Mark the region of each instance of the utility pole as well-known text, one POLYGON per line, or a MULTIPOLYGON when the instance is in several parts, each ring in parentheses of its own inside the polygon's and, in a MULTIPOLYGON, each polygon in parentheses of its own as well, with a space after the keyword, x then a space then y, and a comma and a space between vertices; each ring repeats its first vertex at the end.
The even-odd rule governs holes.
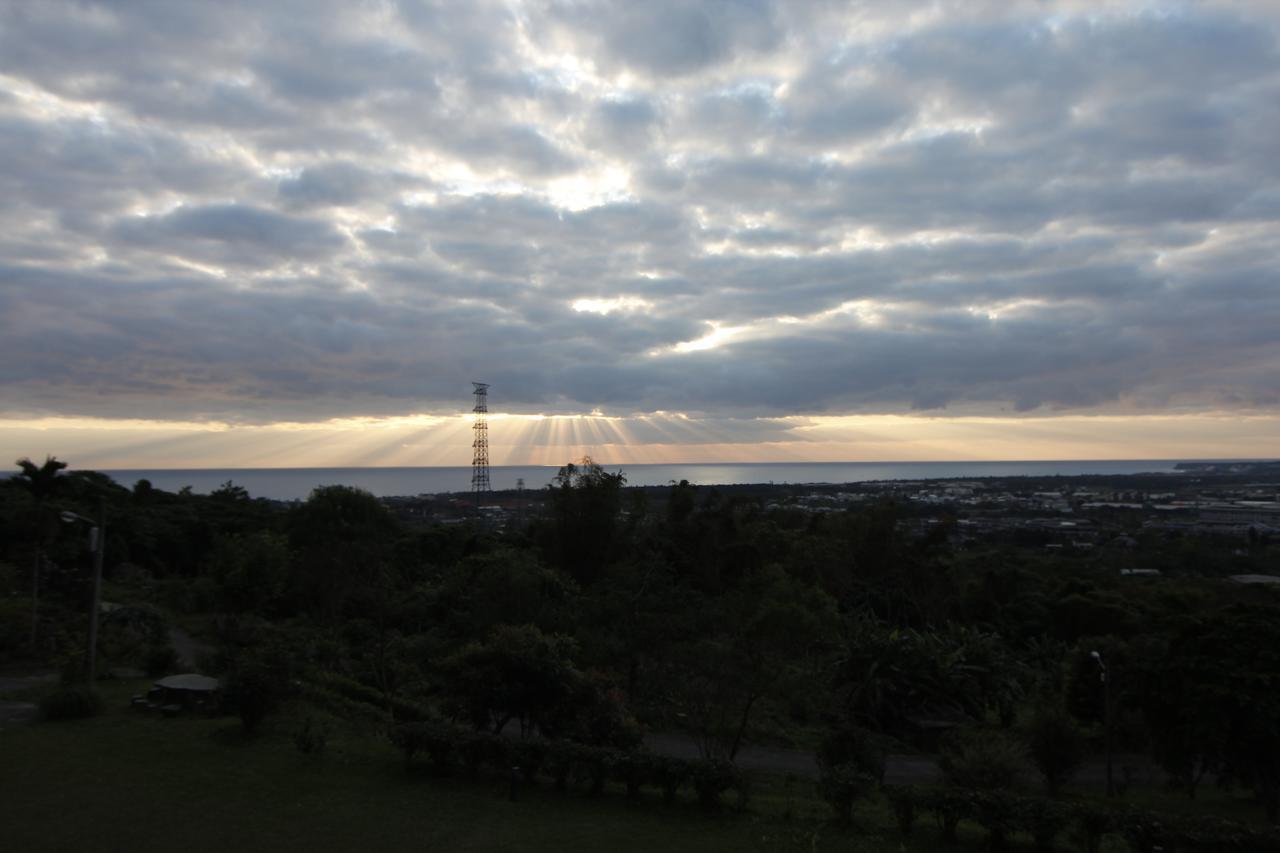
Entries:
POLYGON ((1103 686, 1105 740, 1106 786, 1106 797, 1115 797, 1115 788, 1113 774, 1113 714, 1110 681, 1108 669, 1100 653, 1096 650, 1091 652, 1091 656, 1099 666, 1101 682, 1103 686))
POLYGON ((94 575, 88 644, 88 683, 93 684, 96 677, 96 655, 101 589, 101 584, 106 536, 105 501, 101 496, 98 500, 98 523, 93 532, 94 538, 94 575))
POLYGON ((84 522, 90 526, 90 548, 93 555, 93 589, 86 656, 88 680, 91 685, 96 677, 96 652, 101 592, 101 584, 106 536, 105 501, 101 496, 98 500, 98 517, 96 521, 71 511, 63 511, 60 515, 61 520, 67 523, 84 522))

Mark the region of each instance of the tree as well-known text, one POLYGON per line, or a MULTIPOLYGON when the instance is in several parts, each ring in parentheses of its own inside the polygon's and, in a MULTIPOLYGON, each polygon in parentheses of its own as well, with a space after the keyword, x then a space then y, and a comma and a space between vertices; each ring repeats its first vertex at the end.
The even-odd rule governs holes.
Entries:
POLYGON ((854 618, 847 623, 842 655, 835 672, 836 688, 842 692, 845 709, 851 723, 877 731, 903 734, 910 719, 924 714, 958 716, 978 702, 968 691, 972 690, 972 681, 963 677, 955 665, 961 659, 948 645, 944 636, 934 633, 888 627, 873 618, 854 618))
POLYGON ((545 634, 534 625, 499 626, 484 642, 472 642, 441 662, 441 680, 447 706, 478 728, 499 732, 512 720, 519 720, 523 734, 542 723, 554 728, 557 723, 556 712, 563 712, 566 701, 572 696, 582 676, 571 661, 576 648, 571 639, 561 635, 545 634))
POLYGON ((33 528, 35 532, 36 543, 32 573, 32 617, 30 635, 30 646, 34 651, 38 640, 39 614, 39 584, 46 546, 51 537, 56 522, 47 510, 46 501, 54 495, 60 485, 59 472, 66 468, 68 464, 49 455, 41 466, 37 466, 28 457, 15 461, 20 469, 20 480, 34 500, 33 528))
POLYGON ((551 507, 552 523, 544 546, 552 562, 581 584, 586 585, 595 580, 618 551, 618 518, 621 508, 621 490, 627 480, 622 473, 610 473, 585 456, 578 465, 571 463, 561 468, 548 489, 551 507))
POLYGON ((1280 695, 1275 688, 1280 666, 1280 624, 1273 606, 1233 605, 1183 629, 1172 641, 1168 652, 1154 670, 1147 710, 1158 760, 1176 777, 1192 786, 1207 769, 1217 769, 1225 779, 1249 786, 1263 805, 1270 823, 1280 818, 1280 695))
POLYGON ((703 751, 708 757, 735 759, 758 701, 767 696, 791 696, 815 681, 814 676, 834 646, 836 615, 834 602, 824 593, 795 580, 775 566, 752 574, 736 589, 721 597, 710 635, 705 635, 682 648, 672 686, 696 732, 703 740, 703 751))
POLYGON ((629 703, 638 704, 649 683, 645 675, 653 671, 655 664, 665 658, 667 650, 686 636, 695 624, 692 614, 699 602, 697 595, 681 582, 669 565, 656 557, 639 556, 614 563, 588 595, 577 598, 575 635, 582 641, 586 664, 614 668, 623 674, 629 703))
POLYGON ((223 538, 216 543, 211 560, 211 575, 218 588, 219 609, 226 615, 235 616, 240 614, 255 613, 264 615, 283 593, 287 578, 289 555, 287 544, 282 536, 265 531, 223 538))
POLYGON ((499 625, 533 624, 545 631, 563 630, 577 592, 575 585, 562 574, 540 564, 535 553, 504 546, 485 553, 472 554, 441 570, 431 582, 428 593, 433 626, 454 641, 484 636, 499 625))
POLYGON ((295 594, 321 618, 335 623, 351 605, 354 597, 363 590, 373 588, 384 582, 399 529, 395 519, 373 495, 364 490, 345 486, 326 486, 314 489, 306 502, 293 511, 289 524, 289 538, 295 559, 293 585, 295 594))

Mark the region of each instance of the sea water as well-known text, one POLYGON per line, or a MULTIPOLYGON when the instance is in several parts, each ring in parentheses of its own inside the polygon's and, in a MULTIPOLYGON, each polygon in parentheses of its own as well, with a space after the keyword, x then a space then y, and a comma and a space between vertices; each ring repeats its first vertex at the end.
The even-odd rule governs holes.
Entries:
MULTIPOLYGON (((686 480, 696 485, 838 483, 902 480, 1034 476, 1120 475, 1153 472, 1172 472, 1180 460, 1123 460, 1073 461, 921 462, 730 463, 602 465, 610 473, 623 473, 629 486, 659 486, 686 480)), ((103 471, 120 484, 131 487, 143 478, 157 488, 172 492, 188 486, 196 493, 209 493, 228 481, 246 489, 252 496, 281 500, 303 500, 314 488, 327 485, 344 485, 362 488, 378 496, 405 496, 470 491, 472 470, 468 467, 199 469, 111 470, 103 471)), ((522 480, 525 489, 540 489, 551 483, 559 468, 552 466, 492 466, 489 473, 493 490, 514 490, 522 480)))

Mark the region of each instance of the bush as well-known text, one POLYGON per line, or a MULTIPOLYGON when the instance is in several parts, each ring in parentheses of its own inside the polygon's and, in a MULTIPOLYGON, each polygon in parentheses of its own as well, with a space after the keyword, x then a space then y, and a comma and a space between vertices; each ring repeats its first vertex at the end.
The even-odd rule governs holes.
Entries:
POLYGON ((1078 813, 1077 822, 1080 832, 1083 837, 1086 853, 1099 853, 1103 836, 1115 830, 1118 824, 1114 812, 1106 809, 1092 808, 1084 808, 1078 813))
POLYGON ((993 850, 1002 847, 1009 833, 1019 831, 1031 835, 1038 851, 1053 850, 1053 840, 1074 824, 1080 846, 1088 853, 1098 853, 1105 836, 1120 834, 1133 853, 1153 853, 1158 850, 1176 850, 1182 853, 1280 853, 1280 833, 1253 830, 1247 826, 1219 818, 1166 815, 1131 809, 1121 811, 1111 807, 1070 805, 1043 797, 1021 797, 1003 791, 950 788, 927 789, 908 786, 886 786, 884 790, 904 836, 911 834, 918 811, 930 811, 937 820, 943 840, 955 844, 959 822, 964 820, 979 824, 989 832, 989 845, 993 850))
POLYGON ((1070 806, 1050 800, 1035 798, 1023 798, 1016 803, 1016 817, 1018 825, 1031 836, 1038 851, 1052 851, 1054 839, 1068 827, 1075 818, 1074 810, 1070 806))
POLYGON ((724 792, 739 784, 739 771, 732 763, 718 759, 704 759, 692 763, 691 776, 699 804, 709 810, 717 809, 720 804, 720 798, 724 792))
POLYGON ((546 758, 546 768, 554 783, 557 790, 563 792, 567 791, 569 779, 574 769, 576 760, 576 751, 573 744, 561 741, 554 741, 548 747, 546 758))
POLYGON ((145 670, 148 676, 156 677, 174 673, 181 667, 177 654, 171 645, 166 643, 152 645, 148 647, 143 661, 145 670))
POLYGON ((951 843, 957 842, 957 828, 960 820, 971 813, 971 803, 962 791, 943 789, 927 792, 922 798, 921 805, 933 813, 944 840, 951 843))
POLYGON ((357 680, 332 672, 318 669, 306 675, 306 681, 326 689, 348 700, 369 706, 385 716, 389 708, 396 721, 425 721, 431 719, 432 714, 429 708, 419 703, 397 696, 386 697, 381 691, 357 680))
POLYGON ((528 784, 534 784, 538 775, 547 759, 548 751, 547 744, 542 741, 531 740, 513 743, 510 752, 510 759, 520 770, 523 780, 528 784))
POLYGON ((414 758, 425 746, 425 738, 422 724, 402 724, 390 728, 387 733, 389 739, 396 748, 402 753, 407 767, 411 766, 414 758))
POLYGON ((1055 705, 1041 705, 1036 711, 1029 726, 1027 733, 1030 758, 1044 778, 1047 790, 1051 796, 1056 795, 1063 784, 1069 780, 1084 761, 1087 749, 1086 741, 1073 719, 1063 708, 1055 705))
POLYGON ((573 777, 576 782, 587 784, 589 792, 593 795, 601 793, 608 778, 612 751, 606 748, 574 743, 568 743, 567 750, 573 769, 573 777))
POLYGON ((634 799, 638 797, 642 785, 650 783, 655 774, 655 757, 644 751, 614 751, 609 758, 610 775, 613 780, 625 786, 628 798, 634 799))
POLYGON ((263 719, 276 708, 280 701, 290 697, 296 692, 292 676, 292 652, 279 641, 267 641, 252 649, 242 650, 232 666, 224 683, 223 702, 240 716, 244 733, 248 735, 254 733, 263 719))
POLYGON ((1020 743, 1003 733, 975 729, 959 729, 949 734, 941 744, 939 766, 947 782, 954 786, 976 790, 1007 790, 1014 786, 1024 766, 1025 753, 1020 743))
POLYGON ((905 838, 909 838, 913 832, 916 815, 916 806, 921 797, 917 790, 909 786, 898 786, 882 786, 882 790, 889 802, 901 835, 905 838))
POLYGON ((820 769, 819 790, 821 795, 829 804, 841 822, 847 824, 852 822, 854 802, 858 799, 866 796, 875 788, 875 779, 869 775, 861 772, 851 764, 841 764, 834 766, 823 765, 820 769))
POLYGON ((1002 849, 1005 845, 1008 834, 1019 827, 1017 803, 1014 797, 1002 790, 971 791, 971 817, 988 832, 988 847, 993 850, 1002 849))
POLYGON ((327 732, 324 727, 315 725, 312 718, 308 716, 305 720, 303 726, 294 732, 293 739, 295 746, 301 754, 318 757, 323 754, 327 741, 327 732))
POLYGON ((661 788, 663 795, 664 802, 673 803, 676 799, 679 790, 690 778, 692 774, 692 767, 689 762, 669 757, 656 758, 652 772, 653 782, 661 788))
POLYGON ((41 700, 39 704, 41 715, 46 720, 54 721, 87 718, 100 713, 104 705, 101 695, 90 686, 81 684, 61 687, 41 700))
POLYGON ((511 765, 511 742, 499 735, 481 731, 471 731, 454 734, 455 750, 462 761, 466 772, 470 775, 475 775, 486 765, 507 772, 511 765))
POLYGON ((883 779, 885 770, 885 756, 872 739, 869 733, 856 727, 847 726, 829 732, 820 745, 816 757, 819 768, 819 791, 842 823, 852 822, 854 804, 857 799, 869 796, 883 779))

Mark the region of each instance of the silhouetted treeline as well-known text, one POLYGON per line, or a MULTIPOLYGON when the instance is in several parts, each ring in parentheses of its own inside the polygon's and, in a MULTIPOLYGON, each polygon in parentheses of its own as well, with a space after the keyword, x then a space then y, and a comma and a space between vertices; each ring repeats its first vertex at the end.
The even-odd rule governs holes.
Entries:
MULTIPOLYGON (((209 495, 163 493, 142 480, 129 489, 93 472, 65 471, 52 459, 0 483, 0 654, 9 659, 56 660, 71 672, 84 650, 90 560, 82 525, 60 522, 61 512, 106 516, 106 600, 150 617, 107 619, 99 650, 109 666, 139 666, 156 656, 157 631, 137 626, 196 618, 209 651, 199 666, 226 676, 249 728, 296 684, 345 708, 365 704, 390 720, 437 719, 493 732, 507 727, 590 744, 634 745, 643 730, 679 729, 697 735, 707 755, 731 759, 747 741, 848 744, 864 736, 886 749, 903 740, 933 751, 964 732, 1013 737, 1021 745, 1080 742, 1080 749, 1100 749, 1108 728, 1116 749, 1148 752, 1189 795, 1206 777, 1253 789, 1274 819, 1280 780, 1280 608, 1273 588, 1237 586, 1198 569, 1197 552, 1216 560, 1215 546, 1163 543, 1141 552, 1142 565, 1166 570, 1158 580, 1120 576, 1136 554, 1059 555, 1010 546, 956 548, 953 519, 908 535, 905 508, 890 497, 827 513, 766 505, 759 495, 674 484, 667 490, 635 490, 587 460, 564 468, 543 497, 541 513, 501 532, 480 523, 406 526, 367 492, 335 484, 290 508, 256 499, 231 482, 209 495), (1112 705, 1105 708, 1099 660, 1106 664, 1112 705)), ((1043 748, 1043 771, 1053 791, 1071 774, 1072 758, 1043 748)), ((999 756, 968 745, 964 760, 997 767, 999 756)))

